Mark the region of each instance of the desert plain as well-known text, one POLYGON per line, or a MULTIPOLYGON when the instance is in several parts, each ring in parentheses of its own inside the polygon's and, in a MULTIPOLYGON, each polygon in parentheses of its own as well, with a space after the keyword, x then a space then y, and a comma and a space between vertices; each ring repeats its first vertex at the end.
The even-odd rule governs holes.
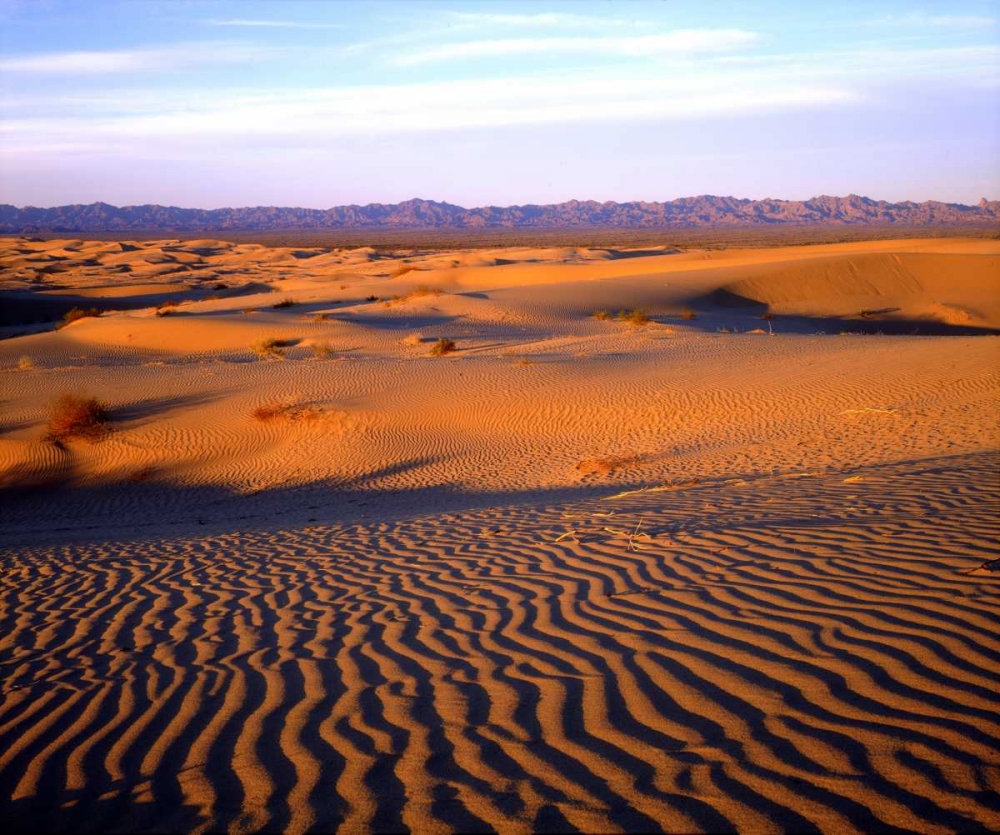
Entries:
POLYGON ((676 832, 964 832, 1000 830, 1000 339, 1000 240, 944 238, 734 249, 527 247, 445 251, 274 247, 220 240, 100 241, 0 238, 0 514, 0 811, 7 831, 676 832), (88 437, 51 436, 52 404, 65 393, 99 400, 108 422, 88 437), (54 330, 49 321, 74 308, 95 312, 54 330))

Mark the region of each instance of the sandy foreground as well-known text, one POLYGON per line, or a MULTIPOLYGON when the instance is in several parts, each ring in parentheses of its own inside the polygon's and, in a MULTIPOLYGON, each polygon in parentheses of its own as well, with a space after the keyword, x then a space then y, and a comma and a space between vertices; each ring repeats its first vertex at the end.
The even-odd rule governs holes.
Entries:
POLYGON ((0 239, 0 289, 5 309, 0 355, 0 809, 5 829, 107 831, 686 831, 965 832, 1000 830, 1000 240, 944 239, 718 251, 538 249, 380 254, 372 250, 283 249, 215 241, 100 242, 0 239), (111 409, 110 432, 96 441, 46 439, 49 405, 66 391, 96 396, 111 409), (32 323, 75 306, 108 311, 58 329, 32 323), (437 339, 453 339, 455 353, 429 356, 437 339), (640 308, 650 321, 621 319, 614 312, 640 308))

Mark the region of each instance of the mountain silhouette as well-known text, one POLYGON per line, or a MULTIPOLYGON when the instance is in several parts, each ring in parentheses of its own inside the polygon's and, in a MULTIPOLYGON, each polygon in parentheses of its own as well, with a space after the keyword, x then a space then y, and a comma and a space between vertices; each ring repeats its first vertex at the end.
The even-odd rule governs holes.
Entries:
POLYGON ((974 206, 936 201, 891 203, 854 195, 844 197, 822 196, 803 201, 755 200, 705 195, 664 202, 605 202, 572 200, 557 204, 467 208, 434 200, 412 199, 396 204, 345 205, 324 209, 265 206, 205 210, 156 205, 115 206, 102 202, 45 208, 0 205, 0 232, 30 234, 35 232, 230 231, 372 229, 541 229, 596 228, 636 229, 762 226, 786 224, 883 225, 919 226, 987 224, 1000 222, 1000 202, 983 199, 974 206))

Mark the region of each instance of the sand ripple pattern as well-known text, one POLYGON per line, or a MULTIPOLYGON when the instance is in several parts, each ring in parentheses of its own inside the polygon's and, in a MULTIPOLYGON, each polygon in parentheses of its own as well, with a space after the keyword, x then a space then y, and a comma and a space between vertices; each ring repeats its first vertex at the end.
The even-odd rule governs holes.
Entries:
POLYGON ((3 555, 0 604, 0 809, 16 829, 421 831, 996 831, 1000 823, 1000 646, 996 628, 1000 575, 981 566, 997 558, 996 456, 979 454, 874 467, 845 484, 843 474, 709 483, 607 499, 438 514, 394 523, 312 527, 97 545, 18 549, 3 555))

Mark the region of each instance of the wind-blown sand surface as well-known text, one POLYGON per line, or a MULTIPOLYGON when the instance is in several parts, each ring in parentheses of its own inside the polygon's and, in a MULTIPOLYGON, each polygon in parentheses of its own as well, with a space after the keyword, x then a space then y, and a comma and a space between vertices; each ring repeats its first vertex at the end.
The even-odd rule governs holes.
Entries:
POLYGON ((996 831, 1000 826, 1000 417, 1000 241, 941 239, 726 251, 509 250, 377 254, 372 250, 290 250, 215 241, 108 242, 0 240, 6 340, 0 341, 0 690, 0 812, 12 830, 381 831, 996 831), (46 439, 48 405, 64 391, 95 395, 111 408, 111 431, 99 441, 46 439), (58 330, 38 323, 76 305, 109 311, 58 330), (652 319, 643 326, 590 314, 637 307, 652 319), (455 354, 428 356, 436 339, 454 339, 455 354), (250 346, 271 337, 281 355, 259 355, 250 346))

